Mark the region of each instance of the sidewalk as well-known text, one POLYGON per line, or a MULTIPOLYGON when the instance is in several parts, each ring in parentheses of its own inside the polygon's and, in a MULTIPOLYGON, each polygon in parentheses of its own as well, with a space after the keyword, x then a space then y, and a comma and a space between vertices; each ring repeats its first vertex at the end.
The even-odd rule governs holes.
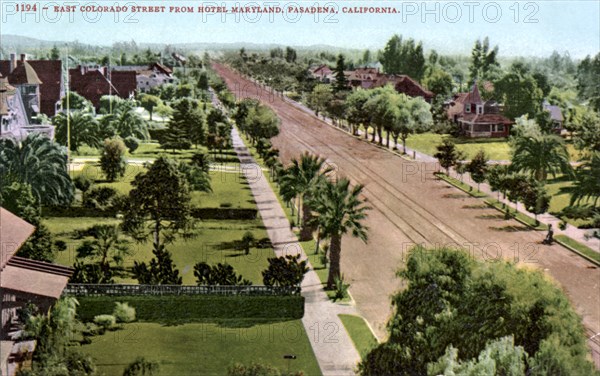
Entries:
MULTIPOLYGON (((306 275, 302 283, 302 294, 305 298, 305 313, 302 321, 323 375, 339 376, 355 374, 354 370, 360 359, 359 355, 337 314, 358 314, 354 306, 347 306, 335 304, 329 300, 315 271, 309 264, 310 270, 306 275)), ((232 129, 232 143, 242 165, 242 172, 247 179, 262 219, 277 256, 292 254, 302 254, 301 259, 307 259, 295 235, 290 229, 290 225, 285 213, 264 174, 256 174, 257 166, 248 149, 244 144, 236 128, 232 129)))

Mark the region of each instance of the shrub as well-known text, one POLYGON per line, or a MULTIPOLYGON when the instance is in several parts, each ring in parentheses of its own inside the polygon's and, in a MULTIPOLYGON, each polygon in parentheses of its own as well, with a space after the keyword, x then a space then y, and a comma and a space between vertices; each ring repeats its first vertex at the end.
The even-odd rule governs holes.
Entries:
POLYGON ((83 204, 84 207, 94 209, 103 210, 107 209, 112 206, 112 202, 116 195, 117 195, 117 191, 113 188, 109 187, 98 187, 93 189, 84 197, 83 204))
POLYGON ((93 184, 93 180, 88 177, 87 175, 81 174, 79 175, 73 179, 74 186, 83 193, 84 197, 86 192, 90 189, 93 184))
POLYGON ((61 240, 56 240, 54 243, 54 244, 56 248, 59 252, 64 252, 66 249, 67 251, 67 245, 65 241, 61 240))
POLYGON ((121 139, 116 138, 114 139, 109 139, 105 140, 100 161, 100 166, 108 181, 113 181, 124 176, 126 170, 127 164, 125 157, 125 145, 121 139))
POLYGON ((140 141, 136 138, 132 136, 128 136, 130 137, 125 138, 124 143, 127 148, 128 148, 129 152, 130 153, 134 153, 138 148, 140 144, 140 141))
POLYGON ((348 295, 348 289, 350 285, 346 283, 345 283, 343 274, 339 277, 335 277, 335 291, 334 300, 340 300, 346 298, 348 295))
POLYGON ((213 266, 209 265, 205 262, 199 262, 194 267, 194 275, 196 278, 199 286, 206 285, 213 286, 211 285, 234 286, 248 286, 253 284, 236 273, 235 269, 230 265, 226 263, 225 264, 219 263, 213 266))
POLYGON ((241 240, 241 244, 243 248, 246 255, 248 255, 250 251, 250 248, 255 244, 256 240, 256 239, 253 233, 249 231, 246 231, 243 235, 242 239, 241 240))
POLYGON ((149 361, 142 357, 138 357, 134 362, 130 363, 124 371, 122 376, 148 376, 157 375, 159 370, 159 365, 157 362, 153 362, 149 361))
POLYGON ((299 262, 299 255, 288 255, 284 257, 268 258, 269 267, 262 272, 263 278, 263 283, 267 286, 299 286, 304 278, 304 274, 308 271, 306 260, 299 262))
POLYGON ((135 321, 136 317, 136 313, 135 308, 129 306, 128 303, 123 303, 117 302, 114 309, 113 314, 117 322, 122 323, 127 323, 135 321))
POLYGON ((115 316, 111 315, 99 315, 94 317, 94 323, 95 323, 100 326, 104 329, 108 329, 112 327, 116 324, 116 320, 115 316))

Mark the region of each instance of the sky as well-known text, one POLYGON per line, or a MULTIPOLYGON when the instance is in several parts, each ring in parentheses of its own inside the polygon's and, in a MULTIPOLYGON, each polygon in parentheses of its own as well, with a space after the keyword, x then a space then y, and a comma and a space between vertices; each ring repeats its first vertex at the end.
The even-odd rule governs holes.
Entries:
POLYGON ((132 40, 149 43, 172 43, 204 42, 227 43, 238 42, 271 43, 296 46, 329 45, 350 48, 382 48, 391 35, 397 34, 423 41, 426 50, 435 49, 442 53, 467 54, 472 47, 474 40, 488 36, 492 45, 499 45, 502 56, 546 56, 556 50, 562 53, 568 51, 572 57, 580 58, 600 51, 600 0, 566 1, 393 1, 355 1, 351 0, 329 1, 216 1, 174 0, 134 1, 108 0, 39 2, 40 8, 30 14, 15 12, 15 1, 0 0, 1 33, 21 35, 44 40, 70 41, 77 40, 83 43, 109 45, 117 41, 132 40), (170 12, 170 7, 222 6, 228 8, 242 6, 279 6, 283 9, 313 6, 336 8, 338 14, 224 14, 180 13, 170 12), (128 11, 120 13, 81 13, 81 6, 93 6, 128 5, 128 11), (348 7, 395 7, 397 14, 347 13, 348 7), (132 13, 131 5, 142 6, 165 6, 165 13, 132 13), (76 10, 72 13, 56 13, 53 4, 73 4, 76 10))

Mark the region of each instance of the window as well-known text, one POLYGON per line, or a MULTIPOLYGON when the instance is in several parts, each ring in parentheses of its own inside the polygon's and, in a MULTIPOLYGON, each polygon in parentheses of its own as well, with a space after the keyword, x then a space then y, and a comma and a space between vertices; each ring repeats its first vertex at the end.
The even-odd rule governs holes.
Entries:
POLYGON ((497 124, 490 127, 492 128, 492 132, 504 132, 504 125, 502 124, 497 124))
POLYGON ((479 105, 477 105, 477 114, 483 114, 483 107, 479 105))
POLYGON ((470 104, 467 104, 465 107, 465 111, 466 113, 470 113, 471 112, 471 108, 470 104))

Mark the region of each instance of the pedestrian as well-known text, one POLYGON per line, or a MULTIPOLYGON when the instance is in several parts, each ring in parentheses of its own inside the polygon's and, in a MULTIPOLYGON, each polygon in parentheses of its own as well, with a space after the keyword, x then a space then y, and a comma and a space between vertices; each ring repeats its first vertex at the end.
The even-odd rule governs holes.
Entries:
POLYGON ((554 235, 553 229, 551 224, 549 224, 548 227, 548 231, 546 237, 543 242, 543 244, 546 244, 551 245, 553 242, 553 233, 554 235))

